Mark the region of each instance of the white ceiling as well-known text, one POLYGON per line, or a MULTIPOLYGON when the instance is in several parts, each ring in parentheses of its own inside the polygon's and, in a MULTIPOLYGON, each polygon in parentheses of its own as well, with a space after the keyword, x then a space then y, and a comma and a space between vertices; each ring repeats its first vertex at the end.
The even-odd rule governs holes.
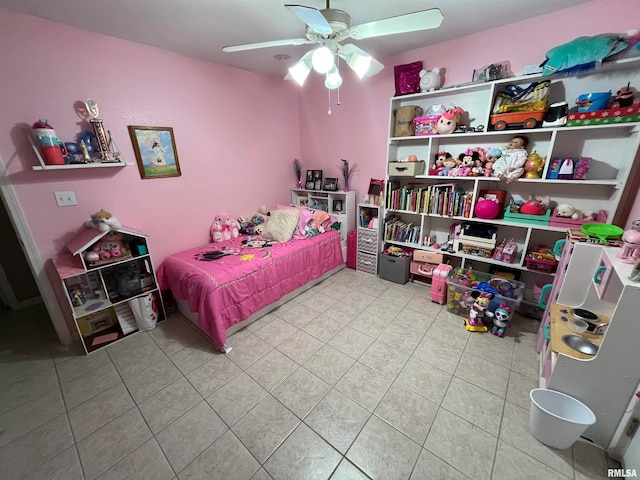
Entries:
MULTIPOLYGON (((107 35, 157 47, 193 57, 272 76, 284 76, 288 70, 312 45, 277 47, 234 53, 223 53, 220 48, 229 45, 304 37, 305 25, 283 6, 293 0, 0 0, 1 7, 107 35), (287 54, 292 58, 284 61, 274 59, 275 54, 287 54)), ((439 29, 354 41, 359 47, 379 60, 409 50, 438 43, 573 6, 590 0, 333 0, 330 7, 344 10, 351 15, 353 25, 436 7, 442 11, 445 19, 439 29)), ((327 7, 324 0, 298 0, 304 5, 320 9, 327 7)), ((535 41, 535 34, 523 34, 527 41, 535 41)))

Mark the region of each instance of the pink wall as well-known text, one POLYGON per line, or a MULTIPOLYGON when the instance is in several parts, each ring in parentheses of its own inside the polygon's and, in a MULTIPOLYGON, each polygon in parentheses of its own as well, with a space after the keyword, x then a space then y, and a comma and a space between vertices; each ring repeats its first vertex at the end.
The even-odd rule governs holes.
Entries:
MULTIPOLYGON (((309 167, 337 173, 336 165, 341 157, 357 163, 360 171, 353 180, 352 187, 360 195, 367 190, 370 178, 384 178, 385 174, 390 98, 395 92, 392 66, 422 60, 426 68, 442 67, 446 68, 445 85, 471 81, 472 69, 497 61, 510 60, 513 72, 521 72, 524 66, 541 63, 549 49, 579 36, 587 36, 610 32, 615 33, 640 28, 640 6, 637 0, 596 0, 575 7, 440 44, 415 50, 401 55, 384 59, 385 69, 377 76, 359 81, 350 71, 343 74, 345 81, 341 90, 341 107, 333 107, 333 115, 327 115, 327 91, 318 75, 312 75, 301 96, 300 108, 302 159, 309 167)), ((640 218, 640 195, 636 200, 628 219, 640 218)), ((446 17, 442 28, 456 28, 447 24, 446 17)), ((366 40, 358 43, 366 51, 366 40)), ((633 191, 638 190, 637 180, 633 191)))
POLYGON ((237 215, 254 211, 260 205, 274 206, 290 198, 288 190, 294 184, 292 162, 299 154, 298 91, 291 83, 193 59, 157 49, 100 35, 0 9, 0 42, 3 54, 3 66, 0 73, 3 106, 0 115, 0 152, 43 261, 64 250, 65 243, 94 212, 103 208, 112 212, 123 224, 151 235, 150 244, 154 260, 157 265, 168 253, 207 242, 212 217, 219 211, 237 215), (128 162, 136 163, 126 125, 173 126, 182 177, 141 180, 137 167, 58 171, 33 171, 31 167, 38 164, 20 128, 46 116, 64 141, 74 141, 77 133, 89 128, 74 111, 74 103, 94 98, 100 106, 100 115, 128 162), (79 206, 56 207, 54 191, 75 190, 79 206))
MULTIPOLYGON (((265 203, 268 207, 289 200, 288 190, 293 184, 291 161, 299 156, 305 168, 322 168, 327 176, 339 176, 340 157, 359 165, 351 187, 361 195, 371 178, 385 178, 389 101, 394 92, 393 65, 422 59, 427 67, 446 67, 446 84, 468 81, 473 67, 508 58, 517 72, 525 65, 539 63, 549 48, 578 36, 621 31, 640 26, 640 11, 635 0, 595 0, 588 4, 383 60, 387 67, 380 75, 360 81, 346 68, 339 106, 333 106, 333 115, 327 115, 327 92, 319 76, 312 74, 302 91, 290 83, 192 59, 169 52, 84 31, 0 9, 0 41, 3 53, 3 67, 0 73, 3 106, 0 116, 0 155, 6 167, 43 260, 64 249, 64 244, 92 213, 102 208, 112 211, 122 223, 150 234, 154 261, 158 264, 168 253, 207 241, 211 219, 216 212, 246 213, 265 203), (173 126, 183 176, 176 178, 141 180, 136 168, 32 172, 37 163, 20 128, 46 116, 63 139, 70 142, 80 130, 88 128, 74 112, 74 104, 87 98, 97 99, 105 125, 112 133, 127 161, 135 161, 126 125, 173 126), (53 191, 75 190, 79 203, 78 207, 56 207, 53 191)), ((640 201, 636 201, 631 218, 640 217, 640 201)))

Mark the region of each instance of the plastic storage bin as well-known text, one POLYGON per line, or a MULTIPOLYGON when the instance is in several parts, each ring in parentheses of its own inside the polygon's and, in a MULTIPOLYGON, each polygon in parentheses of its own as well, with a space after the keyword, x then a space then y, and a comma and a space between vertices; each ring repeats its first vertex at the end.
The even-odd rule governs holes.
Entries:
POLYGON ((453 270, 447 279, 447 311, 467 318, 469 314, 470 307, 473 303, 473 292, 482 292, 489 291, 495 294, 486 311, 492 312, 502 305, 512 315, 523 298, 525 286, 522 282, 479 271, 458 268, 453 270))
POLYGON ((379 267, 378 271, 381 278, 398 283, 405 284, 409 280, 410 272, 411 256, 399 257, 383 254, 379 256, 379 267))
POLYGON ((584 404, 578 400, 566 394, 553 390, 538 388, 530 391, 531 406, 530 411, 530 429, 533 436, 542 443, 555 449, 566 449, 570 447, 577 441, 587 428, 595 423, 596 418, 593 412, 584 404))

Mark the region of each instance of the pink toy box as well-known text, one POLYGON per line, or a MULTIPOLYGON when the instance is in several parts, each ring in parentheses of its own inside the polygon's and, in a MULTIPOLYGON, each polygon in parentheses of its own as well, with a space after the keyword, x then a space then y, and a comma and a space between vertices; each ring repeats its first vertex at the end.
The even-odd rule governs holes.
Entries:
POLYGON ((440 119, 441 115, 431 115, 429 116, 416 117, 413 121, 414 125, 415 136, 434 135, 438 133, 436 129, 438 120, 440 119))

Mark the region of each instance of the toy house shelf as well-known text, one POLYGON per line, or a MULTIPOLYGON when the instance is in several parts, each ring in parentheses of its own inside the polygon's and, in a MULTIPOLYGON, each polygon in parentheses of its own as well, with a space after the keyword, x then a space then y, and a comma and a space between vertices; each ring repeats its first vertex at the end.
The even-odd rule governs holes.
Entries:
MULTIPOLYGON (((383 228, 383 247, 391 245, 444 253, 452 265, 484 270, 507 267, 519 273, 523 282, 532 288, 535 283, 550 279, 551 273, 530 270, 525 262, 526 252, 542 244, 552 248, 556 241, 564 237, 568 227, 502 218, 502 214, 495 220, 484 220, 474 216, 475 207, 482 190, 506 191, 506 200, 525 201, 536 195, 549 196, 553 204, 568 203, 583 212, 607 211, 607 223, 622 223, 625 214, 619 207, 622 201, 632 195, 630 181, 633 172, 640 166, 640 124, 635 117, 630 121, 596 125, 560 126, 527 129, 487 130, 497 94, 510 84, 525 88, 534 81, 550 80, 549 104, 566 100, 571 107, 576 98, 584 93, 615 90, 629 83, 640 87, 640 57, 613 62, 604 62, 600 68, 581 76, 567 77, 531 75, 449 87, 430 92, 391 97, 390 102, 387 149, 387 164, 414 155, 426 164, 425 174, 410 176, 392 174, 396 171, 385 164, 387 186, 383 218, 388 219, 393 215, 394 219, 419 228, 419 235, 414 236, 414 242, 398 242, 386 235, 387 229, 383 228), (492 177, 445 177, 427 174, 438 152, 447 151, 455 158, 468 148, 502 148, 514 135, 524 135, 529 139, 528 154, 535 152, 546 159, 541 178, 532 179, 520 178, 509 184, 492 177), (485 126, 484 131, 441 135, 395 136, 395 112, 402 106, 418 106, 425 112, 433 105, 458 106, 468 113, 461 122, 469 127, 485 126), (505 239, 513 238, 518 246, 518 255, 514 263, 499 262, 490 258, 464 254, 462 250, 454 251, 436 250, 424 241, 428 238, 442 246, 451 240, 453 224, 491 224, 496 226, 498 243, 505 239), (457 190, 472 200, 467 212, 444 215, 411 203, 409 208, 389 202, 392 190, 425 189, 444 183, 457 185, 457 190), (590 167, 585 180, 547 179, 551 158, 563 158, 591 157, 590 167)), ((525 300, 533 296, 525 291, 525 300)))
POLYGON ((114 342, 138 330, 134 314, 129 302, 143 298, 149 301, 158 321, 165 317, 158 285, 148 249, 147 236, 127 227, 102 232, 92 228, 86 228, 65 245, 69 251, 50 258, 59 279, 57 290, 61 305, 69 323, 75 326, 84 349, 88 353, 114 342))

